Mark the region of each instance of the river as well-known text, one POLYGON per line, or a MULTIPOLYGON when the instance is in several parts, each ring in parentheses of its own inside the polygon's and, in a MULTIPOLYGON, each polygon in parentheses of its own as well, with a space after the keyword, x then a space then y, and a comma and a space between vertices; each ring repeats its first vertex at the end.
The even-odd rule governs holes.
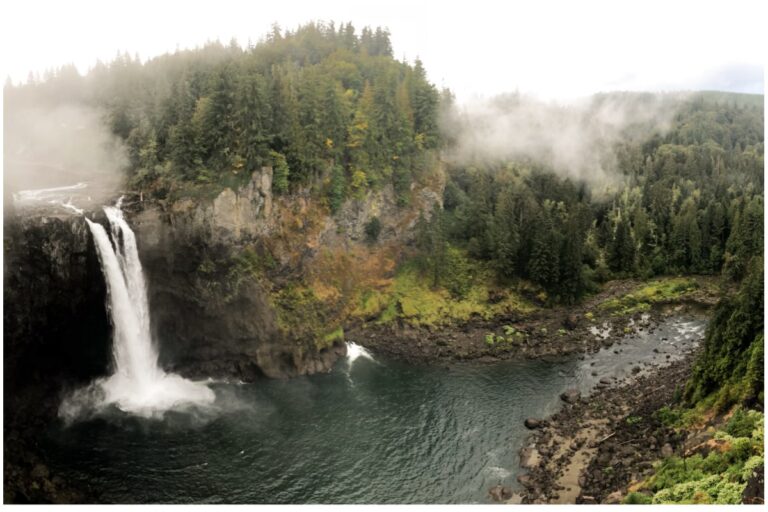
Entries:
POLYGON ((163 419, 149 419, 125 414, 114 408, 93 419, 52 427, 43 443, 52 467, 73 483, 85 485, 103 502, 130 503, 488 503, 488 488, 499 483, 517 488, 515 477, 520 473, 518 452, 528 434, 522 423, 526 417, 545 417, 560 408, 559 393, 574 386, 586 394, 604 377, 628 378, 636 366, 648 372, 651 364, 661 364, 678 359, 702 338, 706 321, 693 317, 675 317, 661 322, 651 334, 646 329, 594 354, 553 361, 528 361, 473 364, 418 366, 373 356, 339 361, 331 373, 283 381, 264 380, 251 384, 209 383, 217 395, 213 407, 166 413, 163 419))

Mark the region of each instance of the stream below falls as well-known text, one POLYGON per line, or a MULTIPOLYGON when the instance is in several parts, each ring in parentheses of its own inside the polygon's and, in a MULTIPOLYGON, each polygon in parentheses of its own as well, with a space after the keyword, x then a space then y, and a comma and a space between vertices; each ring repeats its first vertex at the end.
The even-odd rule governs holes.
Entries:
MULTIPOLYGON (((655 364, 661 365, 679 359, 702 339, 706 322, 699 317, 666 318, 649 333, 647 328, 595 353, 552 361, 527 361, 420 366, 368 355, 358 347, 329 373, 284 381, 264 380, 251 384, 209 383, 217 398, 210 406, 166 413, 161 419, 131 415, 113 407, 90 419, 52 426, 43 442, 51 467, 72 484, 91 490, 101 502, 132 503, 488 503, 488 488, 499 483, 517 488, 516 476, 521 472, 518 453, 529 433, 522 424, 526 417, 545 417, 560 408, 559 393, 574 386, 587 395, 602 377, 626 378, 637 365, 646 373, 655 364)), ((596 328, 594 336, 608 335, 596 328)))

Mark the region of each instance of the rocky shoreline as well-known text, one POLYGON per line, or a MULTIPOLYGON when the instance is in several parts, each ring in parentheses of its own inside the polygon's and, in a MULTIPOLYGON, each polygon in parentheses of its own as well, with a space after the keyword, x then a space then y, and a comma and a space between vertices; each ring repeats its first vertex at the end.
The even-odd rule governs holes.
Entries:
MULTIPOLYGON (((560 411, 547 419, 527 419, 525 425, 533 432, 520 452, 521 466, 528 472, 517 477, 522 490, 517 494, 507 487, 497 486, 488 491, 495 501, 531 504, 619 504, 631 492, 644 492, 639 484, 654 472, 654 462, 675 454, 689 456, 701 450, 712 437, 713 426, 723 423, 724 418, 716 417, 708 418, 703 424, 688 430, 676 430, 664 424, 656 413, 660 408, 676 404, 700 348, 695 348, 682 359, 644 375, 638 375, 619 381, 605 377, 590 396, 584 397, 573 391, 561 394, 564 405, 560 411)), ((743 498, 745 503, 763 503, 763 477, 761 471, 748 485, 743 498)))
POLYGON ((529 471, 517 478, 524 490, 511 499, 519 503, 619 503, 627 493, 631 486, 651 474, 654 462, 681 450, 685 439, 671 428, 664 426, 654 413, 662 407, 672 405, 689 375, 697 351, 691 351, 683 358, 650 374, 616 382, 611 379, 601 380, 601 385, 588 397, 565 395, 561 397, 565 403, 560 411, 546 420, 541 420, 521 452, 521 466, 529 471))
POLYGON ((491 362, 514 359, 542 359, 567 355, 593 353, 610 346, 623 334, 630 334, 647 328, 652 331, 657 322, 669 316, 707 310, 716 304, 716 297, 702 290, 682 300, 655 303, 647 313, 638 312, 628 315, 614 314, 598 307, 599 304, 627 293, 641 282, 634 280, 618 280, 606 284, 605 289, 576 306, 543 308, 533 313, 503 316, 488 320, 475 319, 462 325, 435 329, 411 326, 401 322, 393 325, 358 324, 345 329, 346 338, 364 346, 372 351, 413 363, 450 362, 466 361, 491 362), (505 327, 511 327, 525 338, 518 343, 489 345, 486 340, 488 333, 501 333, 505 327))

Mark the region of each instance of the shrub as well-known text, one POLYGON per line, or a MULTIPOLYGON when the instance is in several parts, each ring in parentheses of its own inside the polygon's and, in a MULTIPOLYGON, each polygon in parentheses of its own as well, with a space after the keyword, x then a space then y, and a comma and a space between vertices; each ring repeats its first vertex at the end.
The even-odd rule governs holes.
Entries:
POLYGON ((367 241, 370 243, 374 243, 377 241, 382 229, 381 223, 378 217, 374 215, 365 226, 364 229, 367 241))
POLYGON ((675 426, 679 423, 683 416, 683 412, 679 409, 672 409, 666 406, 656 411, 656 416, 662 424, 670 427, 675 426))
POLYGON ((755 411, 745 411, 741 408, 738 408, 728 422, 724 430, 733 437, 750 437, 755 429, 760 419, 760 414, 755 411))
POLYGON ((652 497, 642 493, 636 492, 632 492, 624 499, 623 503, 626 504, 640 505, 641 504, 651 504, 653 500, 652 497))
POLYGON ((448 247, 446 254, 446 264, 444 270, 444 274, 443 285, 451 294, 455 298, 464 298, 470 290, 473 280, 473 268, 470 262, 460 250, 453 247, 448 247))

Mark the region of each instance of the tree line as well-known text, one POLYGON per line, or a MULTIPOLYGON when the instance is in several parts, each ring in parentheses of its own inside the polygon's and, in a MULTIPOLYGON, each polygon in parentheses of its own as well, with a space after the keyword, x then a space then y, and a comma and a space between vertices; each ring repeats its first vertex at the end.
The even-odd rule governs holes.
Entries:
POLYGON ((622 141, 617 148, 617 169, 622 183, 610 194, 596 195, 586 183, 562 177, 539 162, 522 160, 450 168, 444 195, 444 210, 422 225, 423 252, 431 257, 434 273, 449 272, 435 251, 452 246, 464 249, 468 258, 492 264, 503 283, 526 278, 544 289, 550 302, 573 303, 606 279, 631 276, 644 278, 667 274, 720 274, 737 282, 746 275, 751 260, 763 250, 763 135, 762 102, 737 102, 734 96, 716 101, 703 94, 684 101, 667 133, 654 133, 646 139, 622 141))
POLYGON ((182 186, 246 181, 253 171, 265 165, 274 167, 274 192, 283 193, 307 187, 324 195, 333 211, 346 199, 391 183, 400 203, 407 203, 410 183, 429 167, 440 140, 437 123, 438 95, 419 60, 411 64, 394 59, 388 30, 365 28, 358 34, 352 24, 310 23, 290 32, 275 27, 265 39, 244 49, 236 44, 209 43, 204 48, 167 54, 144 63, 129 55, 121 55, 108 64, 99 63, 83 77, 70 65, 21 87, 5 86, 5 97, 11 104, 75 102, 97 106, 105 112, 108 127, 127 147, 129 166, 127 171, 131 185, 159 198, 182 186))

